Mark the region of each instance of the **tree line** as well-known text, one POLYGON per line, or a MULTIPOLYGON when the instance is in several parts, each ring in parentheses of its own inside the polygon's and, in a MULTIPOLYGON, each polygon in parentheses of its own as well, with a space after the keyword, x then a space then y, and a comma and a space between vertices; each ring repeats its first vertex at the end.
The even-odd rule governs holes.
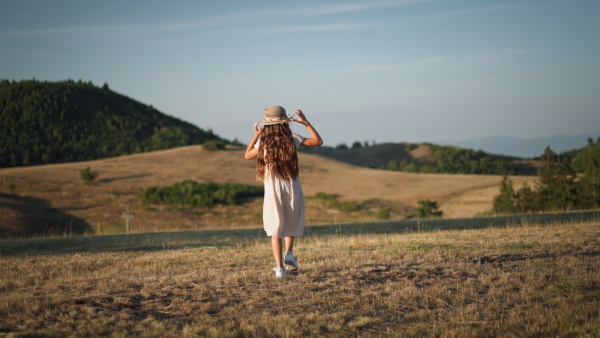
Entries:
MULTIPOLYGON (((438 145, 425 143, 430 149, 433 160, 433 162, 419 161, 404 159, 400 161, 394 160, 390 160, 387 167, 388 170, 421 173, 440 173, 463 174, 514 175, 531 175, 535 174, 535 169, 529 166, 512 163, 506 161, 495 157, 480 150, 466 149, 438 145)), ((408 152, 413 149, 407 148, 408 152)))
POLYGON ((189 123, 163 113, 151 106, 139 102, 110 90, 107 84, 100 88, 88 82, 70 80, 58 82, 42 82, 34 80, 14 81, 0 80, 0 167, 8 167, 91 160, 103 158, 203 143, 210 140, 217 140, 228 142, 213 134, 211 130, 203 130, 189 123))
POLYGON ((547 211, 562 211, 596 209, 600 208, 600 137, 595 142, 590 138, 587 146, 577 152, 573 152, 559 156, 548 147, 540 158, 542 165, 539 171, 538 176, 533 187, 526 185, 516 191, 511 180, 506 176, 501 182, 500 191, 494 200, 493 209, 494 213, 521 213, 547 211))

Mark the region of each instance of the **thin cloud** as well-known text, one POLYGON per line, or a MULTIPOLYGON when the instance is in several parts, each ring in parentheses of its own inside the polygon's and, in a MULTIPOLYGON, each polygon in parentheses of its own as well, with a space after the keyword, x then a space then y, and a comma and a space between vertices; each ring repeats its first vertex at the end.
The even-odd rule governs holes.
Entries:
MULTIPOLYGON (((336 71, 359 73, 385 73, 401 71, 426 71, 431 70, 434 66, 437 71, 466 69, 478 67, 494 67, 511 62, 511 59, 524 55, 545 51, 544 49, 501 49, 497 50, 490 50, 459 55, 450 55, 430 56, 418 59, 395 63, 384 64, 358 65, 338 68, 336 71)), ((340 55, 349 55, 348 52, 341 52, 340 55)), ((328 51, 329 54, 334 55, 332 51, 328 51)), ((361 53, 354 53, 355 56, 361 53)))
POLYGON ((407 62, 393 64, 379 65, 372 65, 353 67, 348 67, 342 68, 343 71, 362 72, 366 73, 385 72, 390 72, 402 70, 411 70, 425 68, 436 65, 439 65, 447 61, 447 57, 429 57, 407 62))
POLYGON ((316 7, 298 11, 293 11, 293 14, 304 16, 316 16, 337 14, 350 12, 361 11, 389 7, 396 7, 414 4, 429 3, 434 1, 432 0, 407 0, 403 1, 390 1, 370 2, 347 4, 331 6, 316 7))
POLYGON ((520 6, 522 5, 497 5, 479 8, 465 9, 432 14, 428 17, 441 17, 456 16, 473 14, 480 13, 493 12, 504 11, 521 10, 535 8, 539 8, 554 7, 562 5, 556 3, 552 4, 539 4, 520 6))
POLYGON ((536 73, 544 72, 547 68, 538 68, 534 69, 513 73, 494 76, 483 78, 475 79, 467 81, 461 83, 457 83, 446 89, 449 91, 460 91, 466 89, 477 87, 486 84, 501 81, 507 79, 519 77, 536 73))
MULTIPOLYGON (((71 35, 117 34, 121 33, 150 32, 154 33, 174 31, 191 31, 203 28, 207 29, 223 27, 220 32, 236 32, 244 29, 226 29, 225 26, 239 25, 241 19, 256 19, 252 22, 261 22, 255 18, 280 18, 287 19, 295 17, 312 17, 330 15, 360 11, 364 11, 381 8, 403 6, 413 4, 427 3, 438 0, 405 0, 401 1, 388 1, 353 3, 334 6, 320 6, 279 10, 278 9, 247 12, 238 12, 211 16, 197 20, 154 24, 112 25, 50 28, 46 29, 17 30, 0 32, 0 37, 9 38, 18 38, 32 36, 71 35)), ((283 28, 290 31, 351 30, 353 25, 360 28, 365 23, 357 23, 353 24, 339 24, 304 26, 295 26, 296 28, 283 28)), ((370 23, 366 25, 374 28, 374 24, 370 23)))
POLYGON ((351 3, 332 6, 318 6, 305 8, 305 7, 280 10, 277 9, 248 12, 242 12, 232 13, 215 16, 214 18, 219 20, 232 19, 237 19, 262 16, 271 18, 276 17, 308 17, 330 15, 361 11, 366 11, 374 9, 389 7, 396 7, 417 4, 436 2, 441 0, 402 0, 398 1, 375 1, 351 3))

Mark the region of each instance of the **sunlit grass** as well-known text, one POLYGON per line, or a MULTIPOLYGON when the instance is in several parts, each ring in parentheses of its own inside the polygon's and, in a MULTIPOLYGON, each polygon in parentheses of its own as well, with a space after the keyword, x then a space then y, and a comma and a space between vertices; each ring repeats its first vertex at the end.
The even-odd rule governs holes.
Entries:
POLYGON ((600 329, 600 221, 545 225, 531 223, 497 227, 486 225, 468 230, 466 226, 445 230, 429 225, 421 230, 393 222, 309 227, 305 237, 299 238, 295 252, 301 265, 300 274, 276 281, 270 268, 273 264, 269 240, 260 229, 52 238, 0 242, 0 333, 21 335, 76 336, 285 336, 289 337, 320 336, 599 336, 600 329))

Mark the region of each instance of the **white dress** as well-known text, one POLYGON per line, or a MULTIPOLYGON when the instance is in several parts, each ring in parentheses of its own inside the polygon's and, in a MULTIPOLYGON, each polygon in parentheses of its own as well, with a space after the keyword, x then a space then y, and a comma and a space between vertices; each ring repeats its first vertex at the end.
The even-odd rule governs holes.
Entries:
MULTIPOLYGON (((266 169, 264 181, 264 191, 263 218, 264 228, 268 236, 283 237, 295 237, 303 235, 305 215, 305 204, 304 197, 299 177, 292 181, 284 181, 272 176, 266 169)), ((305 138, 296 134, 292 134, 297 150, 299 146, 305 138)), ((259 142, 256 142, 255 148, 259 148, 259 142)))

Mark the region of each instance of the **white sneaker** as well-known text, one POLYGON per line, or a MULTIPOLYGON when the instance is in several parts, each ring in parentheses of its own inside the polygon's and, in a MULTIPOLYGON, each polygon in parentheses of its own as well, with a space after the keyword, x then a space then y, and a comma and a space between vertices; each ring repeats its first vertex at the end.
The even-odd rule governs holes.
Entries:
POLYGON ((273 268, 276 274, 276 278, 279 278, 286 277, 288 274, 285 268, 285 267, 283 268, 273 268))
POLYGON ((289 268, 288 266, 289 271, 297 271, 299 267, 297 262, 298 262, 297 258, 292 255, 291 253, 287 253, 285 256, 284 261, 285 264, 289 266, 289 268))

